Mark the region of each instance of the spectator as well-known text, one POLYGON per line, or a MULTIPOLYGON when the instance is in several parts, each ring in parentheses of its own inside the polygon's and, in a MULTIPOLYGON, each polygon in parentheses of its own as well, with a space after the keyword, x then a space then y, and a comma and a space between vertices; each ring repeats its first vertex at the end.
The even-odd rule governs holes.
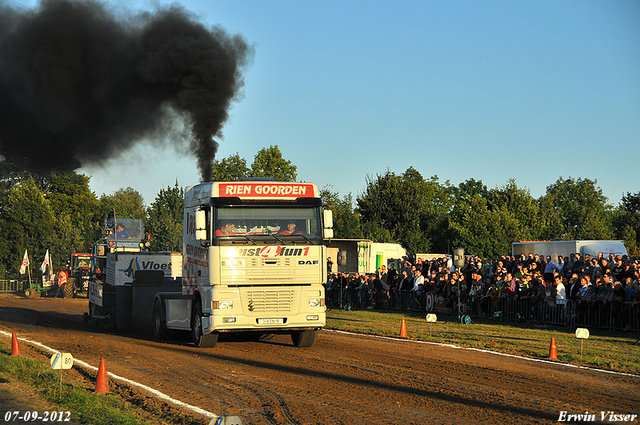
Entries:
POLYGON ((546 263, 544 271, 544 277, 547 282, 550 282, 554 280, 554 273, 556 273, 560 271, 558 268, 557 264, 558 262, 556 254, 554 254, 553 257, 549 256, 549 261, 546 263))
POLYGON ((359 308, 367 308, 369 304, 370 294, 371 296, 371 290, 374 286, 369 284, 369 279, 368 281, 364 275, 360 277, 360 282, 357 288, 358 296, 359 308))
POLYGON ((416 274, 413 280, 413 287, 410 289, 413 291, 421 291, 423 286, 424 286, 424 278, 420 269, 416 269, 416 274))
POLYGON ((381 280, 374 275, 371 276, 375 295, 376 306, 381 307, 387 306, 390 298, 389 290, 389 286, 381 280))
POLYGON ((556 272, 555 279, 556 301, 556 305, 562 305, 562 306, 566 305, 566 290, 563 281, 563 276, 557 273, 556 272))
POLYGON ((558 257, 557 269, 562 273, 564 273, 564 269, 565 265, 564 259, 562 256, 558 256, 558 257))
POLYGON ((391 287, 393 287, 394 286, 397 275, 397 271, 395 269, 395 265, 391 264, 389 270, 387 274, 387 279, 386 283, 391 287))
POLYGON ((57 286, 55 298, 59 297, 60 295, 64 296, 65 287, 68 281, 68 274, 67 270, 63 269, 58 269, 58 271, 55 278, 55 282, 57 286))
POLYGON ((575 255, 575 261, 572 266, 571 268, 571 272, 574 273, 581 274, 583 273, 583 269, 585 265, 584 261, 581 259, 581 255, 577 252, 575 255))

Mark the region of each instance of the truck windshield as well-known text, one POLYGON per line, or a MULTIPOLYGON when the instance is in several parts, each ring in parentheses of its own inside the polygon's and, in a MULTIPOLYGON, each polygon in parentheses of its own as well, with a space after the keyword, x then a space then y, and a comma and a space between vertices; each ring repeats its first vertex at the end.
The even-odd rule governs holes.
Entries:
POLYGON ((91 266, 91 255, 79 256, 75 256, 74 254, 72 264, 72 270, 83 269, 89 269, 91 266))
POLYGON ((279 238, 296 238, 321 239, 322 233, 320 218, 320 209, 316 207, 290 207, 286 208, 270 207, 242 207, 234 206, 232 207, 220 207, 216 209, 214 220, 215 230, 214 234, 216 238, 222 238, 265 235, 273 235, 279 238))
POLYGON ((139 241, 144 238, 144 226, 142 220, 138 219, 132 219, 118 218, 115 222, 114 227, 111 232, 107 237, 108 240, 128 240, 139 241))

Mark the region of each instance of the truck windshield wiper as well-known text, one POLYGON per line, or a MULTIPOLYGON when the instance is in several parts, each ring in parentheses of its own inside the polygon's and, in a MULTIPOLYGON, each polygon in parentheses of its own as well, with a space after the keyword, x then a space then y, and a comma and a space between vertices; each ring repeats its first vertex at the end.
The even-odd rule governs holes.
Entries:
POLYGON ((258 245, 257 244, 256 240, 255 240, 247 235, 240 235, 238 236, 242 236, 253 243, 254 245, 258 245))
POLYGON ((312 240, 308 238, 303 234, 299 235, 302 236, 309 244, 313 244, 312 240))

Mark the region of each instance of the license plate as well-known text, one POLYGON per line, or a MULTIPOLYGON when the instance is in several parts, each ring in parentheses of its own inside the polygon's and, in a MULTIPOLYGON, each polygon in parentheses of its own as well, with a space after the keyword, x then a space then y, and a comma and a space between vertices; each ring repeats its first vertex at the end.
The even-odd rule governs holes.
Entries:
POLYGON ((266 318, 262 319, 258 319, 258 324, 262 325, 273 324, 284 324, 284 319, 282 318, 266 318))

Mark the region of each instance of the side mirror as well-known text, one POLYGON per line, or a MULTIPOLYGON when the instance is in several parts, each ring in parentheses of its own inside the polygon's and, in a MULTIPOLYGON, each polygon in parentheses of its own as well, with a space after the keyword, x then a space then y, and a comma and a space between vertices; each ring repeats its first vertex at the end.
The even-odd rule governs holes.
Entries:
POLYGON ((323 238, 326 239, 330 239, 334 237, 333 228, 332 210, 324 210, 323 213, 323 220, 324 224, 323 233, 323 238))
POLYGON ((325 210, 323 211, 324 219, 324 228, 327 229, 333 229, 333 225, 332 210, 325 210))
POLYGON ((195 226, 196 228, 195 232, 195 236, 196 240, 207 240, 206 221, 206 210, 197 210, 195 214, 195 226))

